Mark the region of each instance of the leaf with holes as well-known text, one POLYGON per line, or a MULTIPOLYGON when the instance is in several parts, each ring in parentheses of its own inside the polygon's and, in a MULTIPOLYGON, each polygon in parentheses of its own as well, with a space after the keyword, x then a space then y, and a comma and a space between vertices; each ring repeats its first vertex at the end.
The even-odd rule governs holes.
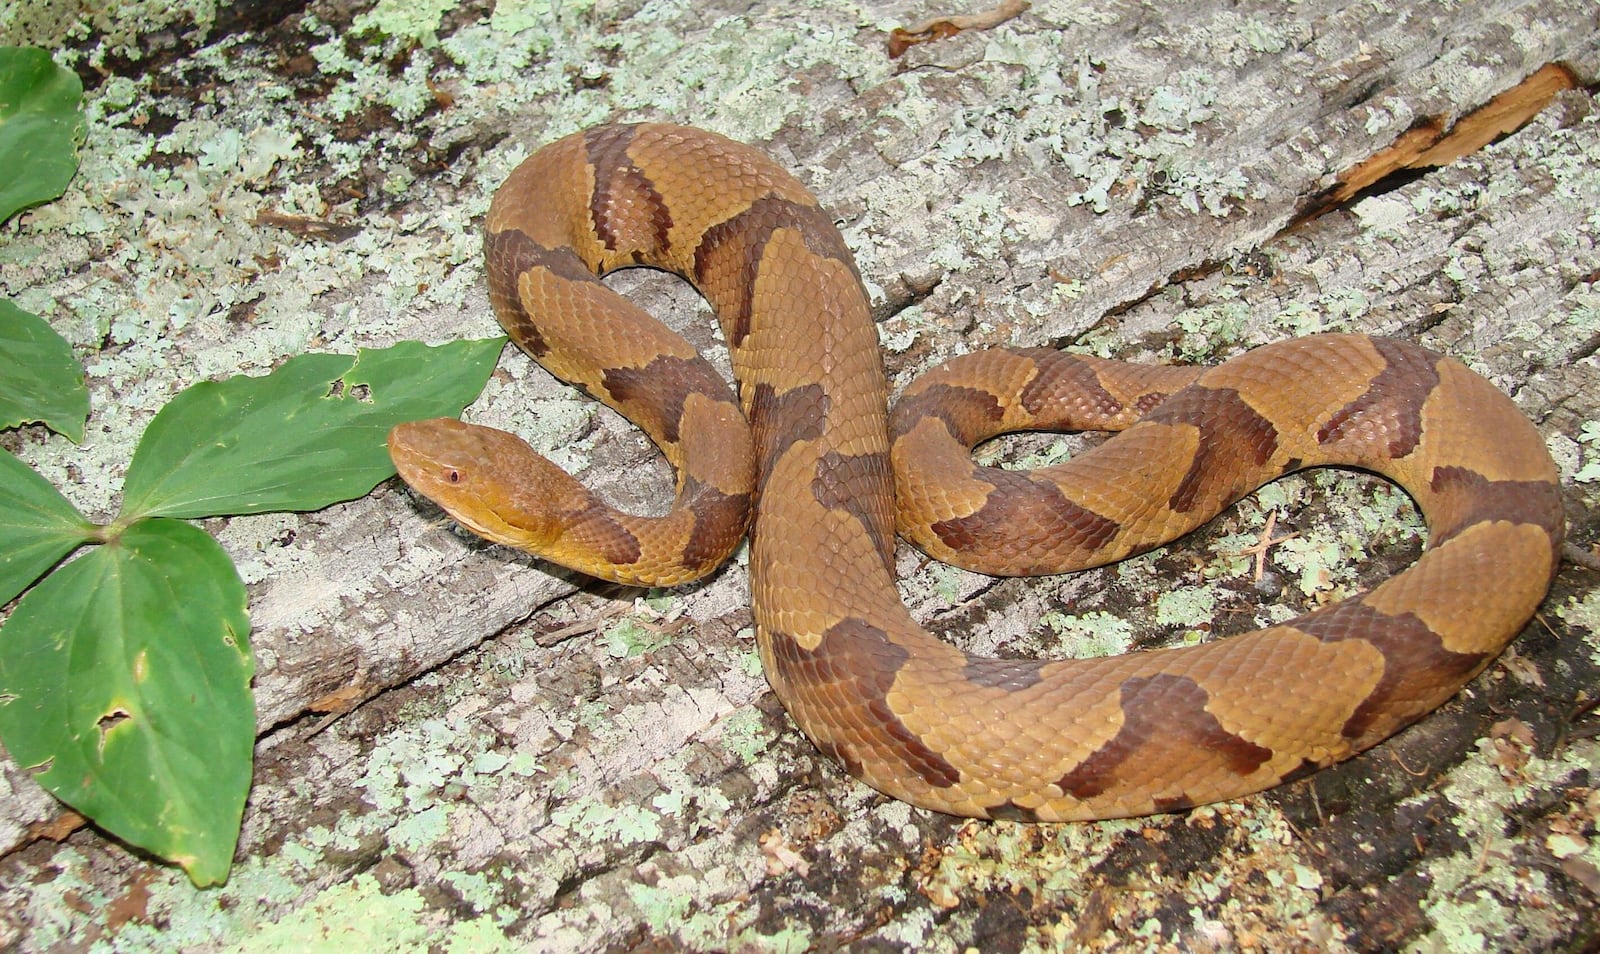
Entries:
POLYGON ((182 866, 198 886, 225 881, 235 848, 250 780, 255 718, 250 682, 253 670, 245 589, 229 557, 207 533, 183 521, 155 519, 132 524, 116 539, 63 566, 26 593, 0 631, 0 738, 13 759, 55 796, 117 837, 182 866))
POLYGON ((99 529, 84 517, 46 480, 9 452, 0 449, 0 607, 9 602, 48 569, 78 546, 93 539, 99 529))
POLYGON ((82 86, 76 74, 55 64, 47 51, 31 47, 0 47, 0 165, 7 173, 0 181, 0 223, 18 211, 60 196, 78 168, 77 150, 84 128, 81 110, 82 86))
POLYGON ((0 300, 0 429, 14 427, 24 423, 41 422, 76 443, 82 443, 90 404, 82 370, 68 344, 43 320, 8 301, 0 300))
POLYGON ((313 510, 364 495, 395 472, 386 447, 388 429, 402 421, 457 414, 480 393, 506 341, 503 337, 430 346, 408 341, 383 350, 361 350, 358 355, 314 354, 295 357, 270 374, 197 384, 180 393, 158 413, 142 437, 126 475, 121 522, 149 516, 194 518, 226 514, 313 510))

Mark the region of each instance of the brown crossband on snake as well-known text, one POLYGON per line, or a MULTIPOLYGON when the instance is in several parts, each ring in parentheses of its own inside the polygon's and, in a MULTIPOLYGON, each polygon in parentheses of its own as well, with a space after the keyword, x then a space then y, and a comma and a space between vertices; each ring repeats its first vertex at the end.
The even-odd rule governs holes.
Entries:
POLYGON ((403 479, 474 531, 602 578, 663 586, 709 572, 737 545, 751 521, 750 582, 759 651, 771 686, 812 742, 872 786, 915 805, 960 815, 1054 820, 1104 818, 1171 810, 1251 793, 1362 751, 1441 704, 1484 667, 1532 616, 1554 575, 1564 526, 1556 470, 1537 432, 1506 397, 1459 362, 1401 341, 1329 334, 1266 346, 1210 369, 1135 366, 1040 350, 980 351, 927 373, 905 392, 891 420, 877 337, 854 261, 830 217, 800 183, 755 150, 703 131, 665 125, 613 125, 570 136, 538 150, 498 189, 486 221, 487 274, 496 315, 523 351, 643 426, 678 472, 677 502, 666 517, 620 515, 511 435, 446 419, 397 426, 389 444, 403 479), (1085 660, 1035 661, 975 657, 924 632, 901 605, 892 565, 898 497, 900 532, 937 558, 993 573, 1040 574, 1116 560, 1185 534, 1258 485, 1300 468, 1330 464, 1367 469, 1396 481, 1418 502, 1431 534, 1416 564, 1372 590, 1278 626, 1197 646, 1085 660), (595 275, 638 264, 684 275, 713 306, 731 352, 738 397, 686 342, 603 286, 595 275), (1033 428, 1120 429, 1119 435, 1064 464, 1028 473, 976 467, 968 449, 997 432, 1033 428))

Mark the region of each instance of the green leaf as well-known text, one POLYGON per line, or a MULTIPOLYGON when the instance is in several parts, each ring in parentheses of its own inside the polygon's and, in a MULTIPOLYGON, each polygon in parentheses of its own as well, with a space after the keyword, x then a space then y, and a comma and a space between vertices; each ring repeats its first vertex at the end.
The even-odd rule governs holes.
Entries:
POLYGON ((182 866, 198 886, 225 881, 235 847, 250 779, 255 727, 246 591, 229 557, 206 532, 178 520, 148 520, 129 526, 117 540, 92 550, 48 576, 21 599, 0 634, 0 737, 14 760, 57 797, 117 837, 182 866))
POLYGON ((0 224, 22 209, 56 198, 63 193, 78 167, 77 149, 85 129, 81 112, 82 86, 76 73, 56 66, 47 51, 30 47, 0 47, 0 171, 0 224))
POLYGON ((84 517, 46 480, 9 452, 0 449, 0 606, 8 603, 47 570, 79 545, 95 539, 98 528, 84 517))
POLYGON ((82 443, 89 407, 89 399, 82 368, 74 357, 70 347, 46 322, 9 301, 0 299, 0 429, 15 427, 24 423, 41 422, 76 443, 82 443))
POLYGON ((481 392, 505 342, 504 337, 431 346, 406 341, 384 350, 361 350, 357 355, 317 354, 295 357, 267 376, 234 378, 191 386, 168 403, 149 425, 132 459, 125 482, 122 521, 155 515, 193 518, 226 514, 313 510, 363 495, 395 472, 386 447, 387 432, 397 423, 421 418, 456 415, 481 392))

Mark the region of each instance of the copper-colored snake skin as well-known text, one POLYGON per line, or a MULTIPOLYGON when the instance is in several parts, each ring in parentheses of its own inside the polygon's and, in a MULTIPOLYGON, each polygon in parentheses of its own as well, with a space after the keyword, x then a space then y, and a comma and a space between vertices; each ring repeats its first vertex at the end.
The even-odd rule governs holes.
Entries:
POLYGON ((797 181, 755 150, 703 131, 663 125, 605 126, 549 144, 521 165, 496 194, 485 225, 489 284, 497 317, 525 352, 642 425, 679 472, 677 503, 665 518, 619 515, 510 435, 445 419, 399 426, 389 440, 401 476, 474 531, 601 577, 661 585, 708 573, 740 541, 752 508, 750 580, 761 661, 778 696, 814 744, 878 790, 920 806, 961 815, 1056 820, 1115 817, 1170 810, 1251 793, 1367 748, 1445 701, 1499 652, 1537 608, 1556 570, 1563 523, 1556 470, 1537 432, 1505 396, 1457 361, 1396 340, 1328 335, 1266 346, 1211 369, 1142 367, 1037 350, 974 353, 923 376, 904 395, 891 421, 876 333, 852 258, 829 216, 797 181), (1366 468, 1398 481, 1418 503, 1430 527, 1430 546, 1415 565, 1373 590, 1275 627, 1194 647, 1087 660, 1033 661, 974 657, 923 632, 898 599, 892 557, 898 493, 901 532, 938 558, 998 573, 1040 573, 1120 559, 1189 531, 1253 488, 1293 470, 1328 463, 1366 468), (595 275, 642 263, 686 276, 713 306, 731 352, 739 398, 688 344, 602 286, 595 275), (1126 429, 1066 464, 1027 474, 975 467, 967 448, 995 432, 1043 427, 1126 429))

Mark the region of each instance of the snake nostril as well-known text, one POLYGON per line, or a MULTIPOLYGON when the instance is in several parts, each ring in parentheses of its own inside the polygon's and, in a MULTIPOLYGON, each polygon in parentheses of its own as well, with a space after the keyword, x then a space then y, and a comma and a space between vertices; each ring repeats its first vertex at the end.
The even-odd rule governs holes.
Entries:
POLYGON ((452 469, 448 471, 447 479, 450 483, 455 484, 460 482, 461 476, 457 470, 452 469))

